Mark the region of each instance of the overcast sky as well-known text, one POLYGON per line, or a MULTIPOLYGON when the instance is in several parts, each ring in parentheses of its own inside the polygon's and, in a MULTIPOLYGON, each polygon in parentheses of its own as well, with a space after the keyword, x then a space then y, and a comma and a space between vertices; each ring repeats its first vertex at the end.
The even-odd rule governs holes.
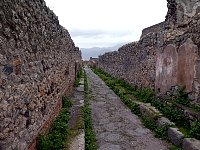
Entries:
POLYGON ((167 4, 166 0, 45 0, 47 5, 51 8, 58 17, 61 25, 65 27, 70 33, 73 40, 78 47, 82 48, 95 47, 95 46, 100 47, 112 46, 120 43, 124 43, 131 42, 139 40, 140 34, 141 36, 142 29, 160 22, 164 21, 167 10, 167 4))

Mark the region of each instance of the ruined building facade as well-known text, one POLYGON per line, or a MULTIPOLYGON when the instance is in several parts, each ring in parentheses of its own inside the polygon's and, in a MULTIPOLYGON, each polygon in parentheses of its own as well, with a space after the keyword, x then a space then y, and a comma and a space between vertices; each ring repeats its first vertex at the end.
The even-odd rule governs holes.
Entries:
POLYGON ((0 149, 17 149, 21 150, 30 148, 30 146, 34 141, 40 131, 44 128, 46 128, 59 112, 62 104, 61 99, 63 95, 69 93, 73 86, 75 75, 81 63, 81 53, 72 40, 67 30, 60 25, 58 19, 52 11, 48 9, 44 1, 45 0, 1 0, 0 3, 0 149))
POLYGON ((190 94, 190 98, 200 104, 200 4, 199 0, 168 0, 168 10, 165 21, 150 27, 143 30, 139 41, 127 44, 121 47, 118 51, 107 53, 99 57, 98 66, 107 72, 116 77, 125 79, 128 82, 138 87, 150 87, 163 94, 169 91, 174 87, 178 85, 186 87, 186 91, 190 94))

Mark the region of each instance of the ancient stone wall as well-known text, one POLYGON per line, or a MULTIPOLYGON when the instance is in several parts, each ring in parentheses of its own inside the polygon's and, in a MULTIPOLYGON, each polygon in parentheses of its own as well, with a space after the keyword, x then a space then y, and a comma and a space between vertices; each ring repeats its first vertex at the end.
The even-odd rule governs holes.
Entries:
POLYGON ((149 86, 150 87, 154 87, 155 79, 155 66, 156 60, 155 61, 156 51, 153 46, 156 44, 156 36, 158 36, 154 33, 150 33, 144 37, 138 42, 130 43, 123 46, 116 52, 113 52, 107 53, 99 57, 99 59, 98 66, 106 71, 116 77, 125 79, 128 82, 139 87, 145 87, 149 86))
POLYGON ((160 23, 159 23, 155 25, 148 27, 142 30, 142 34, 140 38, 140 39, 147 35, 147 34, 152 33, 156 33, 161 31, 162 30, 163 30, 165 23, 166 22, 162 22, 160 23))
POLYGON ((185 86, 188 93, 190 93, 190 98, 196 102, 200 103, 200 65, 199 61, 200 43, 200 24, 199 1, 197 0, 183 1, 185 0, 168 0, 168 10, 165 21, 151 27, 147 28, 143 30, 143 34, 138 42, 128 44, 123 46, 116 52, 107 53, 99 57, 99 61, 98 63, 99 67, 118 78, 122 78, 134 85, 140 87, 150 87, 154 88, 158 92, 163 93, 163 94, 169 91, 174 87, 178 85, 185 86))
POLYGON ((199 59, 200 37, 199 35, 200 31, 200 14, 197 14, 191 18, 189 23, 185 26, 180 27, 180 26, 176 27, 172 29, 164 30, 163 35, 163 47, 158 47, 159 51, 157 52, 156 75, 156 79, 155 88, 160 90, 163 93, 170 90, 171 87, 178 85, 185 86, 187 92, 191 94, 190 97, 192 99, 199 103, 200 103, 200 97, 199 80, 200 76, 198 76, 199 68, 199 59))
POLYGON ((81 53, 78 48, 76 48, 67 30, 60 26, 58 19, 52 11, 48 9, 43 0, 1 0, 0 3, 0 149, 18 149, 20 150, 27 149, 36 137, 43 127, 47 127, 58 113, 62 105, 61 100, 64 93, 68 93, 72 87, 79 64, 81 60, 81 53))

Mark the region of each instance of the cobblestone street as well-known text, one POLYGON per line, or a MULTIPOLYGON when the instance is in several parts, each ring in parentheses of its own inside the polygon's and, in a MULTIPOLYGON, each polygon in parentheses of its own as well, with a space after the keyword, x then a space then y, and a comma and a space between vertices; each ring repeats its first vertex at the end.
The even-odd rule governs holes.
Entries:
POLYGON ((105 84, 101 79, 88 68, 85 68, 88 79, 91 102, 92 115, 94 128, 96 134, 97 142, 98 147, 99 145, 99 150, 168 150, 168 145, 160 139, 155 138, 153 134, 150 130, 145 128, 142 124, 140 120, 136 115, 132 114, 130 110, 123 104, 118 96, 107 86, 105 84))

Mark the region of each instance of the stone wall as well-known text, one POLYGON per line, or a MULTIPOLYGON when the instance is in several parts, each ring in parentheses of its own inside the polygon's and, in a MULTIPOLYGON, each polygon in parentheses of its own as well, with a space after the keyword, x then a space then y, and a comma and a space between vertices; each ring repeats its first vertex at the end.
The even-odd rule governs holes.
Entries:
POLYGON ((161 93, 171 90, 169 89, 177 85, 185 86, 187 92, 191 94, 190 97, 191 99, 196 101, 196 102, 200 103, 200 91, 199 87, 200 87, 199 81, 200 77, 198 74, 200 70, 199 65, 199 61, 200 35, 199 37, 200 29, 200 14, 197 14, 191 18, 189 23, 185 26, 181 26, 173 27, 173 29, 168 29, 163 32, 163 47, 158 47, 159 51, 157 52, 156 75, 156 79, 155 88, 160 90, 161 93))
POLYGON ((153 88, 158 92, 164 94, 170 91, 174 86, 179 85, 186 87, 186 91, 190 94, 190 98, 196 102, 200 103, 200 61, 199 57, 200 53, 200 12, 199 1, 191 0, 187 1, 181 0, 168 0, 168 10, 165 21, 151 27, 144 29, 141 37, 139 41, 134 43, 127 44, 121 47, 117 52, 113 52, 107 53, 99 57, 98 66, 114 76, 120 78, 124 79, 133 85, 139 87, 149 87, 153 88))
POLYGON ((160 23, 159 23, 155 25, 148 27, 142 30, 142 34, 140 38, 140 39, 147 35, 147 34, 152 33, 156 33, 161 31, 162 30, 163 30, 165 23, 166 22, 162 22, 160 23))
POLYGON ((122 78, 133 85, 137 86, 138 87, 154 87, 155 81, 155 67, 156 61, 155 59, 156 55, 156 51, 153 46, 157 43, 156 38, 157 35, 153 33, 149 33, 144 37, 140 41, 127 44, 121 47, 118 51, 114 52, 110 52, 103 55, 99 57, 99 59, 98 66, 114 76, 120 78, 122 78))
POLYGON ((72 40, 67 30, 60 25, 58 19, 52 11, 48 9, 44 1, 42 0, 1 0, 0 3, 0 149, 18 149, 20 150, 27 149, 36 137, 43 127, 48 127, 49 123, 53 120, 58 113, 62 105, 61 101, 62 95, 68 93, 72 88, 76 72, 78 70, 81 59, 81 53, 72 40))

